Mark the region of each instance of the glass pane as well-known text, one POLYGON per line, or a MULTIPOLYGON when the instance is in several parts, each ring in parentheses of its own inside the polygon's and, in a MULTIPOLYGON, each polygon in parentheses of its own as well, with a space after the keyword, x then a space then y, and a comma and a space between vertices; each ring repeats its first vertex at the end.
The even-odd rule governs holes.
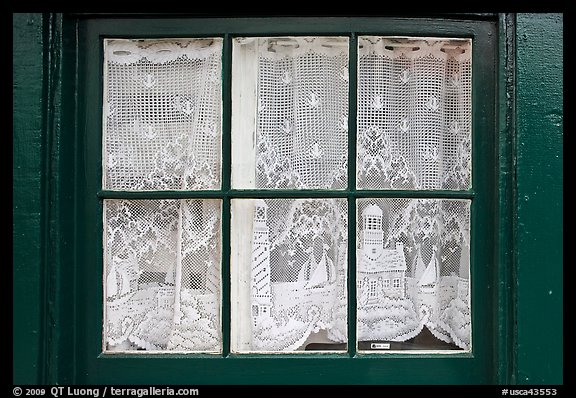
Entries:
POLYGON ((105 189, 118 190, 170 190, 215 189, 220 188, 221 108, 221 63, 222 39, 124 40, 105 40, 104 93, 104 121, 103 185, 105 189))
POLYGON ((232 352, 283 352, 329 350, 345 350, 347 345, 347 299, 346 288, 347 256, 347 203, 345 199, 233 199, 232 204, 231 236, 232 312, 232 352))
POLYGON ((344 189, 347 185, 348 88, 348 64, 349 60, 348 37, 275 37, 271 38, 236 38, 233 43, 232 102, 232 188, 295 189, 344 189))
POLYGON ((470 200, 420 199, 358 199, 357 204, 357 320, 358 350, 384 352, 388 350, 471 350, 471 317, 469 293, 470 235, 470 200))
POLYGON ((104 294, 105 300, 104 343, 106 351, 172 351, 219 352, 221 348, 220 323, 221 259, 221 245, 220 200, 104 200, 105 257, 104 294))
POLYGON ((357 188, 362 189, 436 189, 465 190, 471 188, 471 39, 434 39, 428 38, 408 39, 365 36, 359 38, 358 89, 357 188))

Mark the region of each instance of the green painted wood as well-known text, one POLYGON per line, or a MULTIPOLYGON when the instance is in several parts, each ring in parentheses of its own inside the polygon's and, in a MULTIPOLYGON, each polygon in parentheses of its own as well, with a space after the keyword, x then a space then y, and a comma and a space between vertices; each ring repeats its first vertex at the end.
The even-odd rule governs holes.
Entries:
POLYGON ((61 326, 73 324, 74 290, 73 272, 74 268, 74 214, 72 205, 74 197, 74 169, 69 162, 75 157, 74 132, 76 99, 75 62, 75 23, 65 22, 62 14, 14 14, 13 99, 14 106, 13 145, 13 218, 14 222, 13 265, 13 328, 14 336, 13 353, 14 383, 67 383, 73 379, 74 369, 73 354, 74 328, 61 326))
POLYGON ((517 185, 517 218, 516 291, 517 319, 516 374, 517 382, 523 384, 563 384, 563 180, 563 14, 518 14, 516 19, 517 25, 516 43, 517 49, 516 65, 517 83, 516 91, 517 111, 516 171, 517 185))
MULTIPOLYGON (((317 34, 322 35, 354 31, 359 34, 405 35, 412 36, 417 32, 418 36, 443 37, 464 37, 473 35, 478 28, 478 21, 464 18, 447 19, 423 17, 390 17, 385 20, 382 16, 364 17, 349 17, 335 16, 323 17, 313 16, 260 18, 256 17, 222 18, 203 18, 192 15, 174 15, 170 17, 156 14, 157 17, 148 16, 147 18, 114 16, 110 18, 88 18, 79 20, 89 27, 96 25, 112 37, 137 38, 171 37, 192 36, 197 37, 229 34, 241 36, 248 35, 290 35, 296 32, 300 35, 317 34)), ((479 20, 491 23, 497 21, 497 16, 494 14, 479 20)))
POLYGON ((44 128, 43 109, 45 102, 42 82, 44 78, 43 50, 44 46, 43 26, 44 20, 42 14, 13 14, 13 225, 13 384, 34 384, 43 382, 43 359, 44 313, 42 296, 43 292, 43 268, 45 264, 44 250, 45 206, 43 191, 44 174, 43 170, 45 149, 43 132, 44 128))
MULTIPOLYGON (((231 174, 226 171, 231 169, 231 131, 232 127, 231 118, 232 79, 231 81, 232 59, 232 40, 230 35, 225 35, 223 43, 222 58, 222 111, 223 115, 222 120, 222 156, 221 187, 222 191, 229 191, 231 186, 231 174)), ((231 289, 230 256, 230 245, 226 243, 230 241, 230 222, 231 218, 230 201, 230 197, 226 195, 222 201, 222 218, 221 222, 222 232, 221 237, 222 241, 221 278, 221 285, 222 289, 221 296, 222 303, 221 316, 222 355, 226 356, 230 353, 231 331, 231 306, 230 293, 231 289)))
MULTIPOLYGON (((406 383, 491 383, 494 379, 492 343, 496 322, 496 267, 492 252, 494 245, 492 215, 495 208, 494 178, 486 164, 494 164, 494 92, 495 48, 494 23, 489 21, 393 18, 174 19, 105 19, 79 21, 78 29, 74 18, 57 14, 48 14, 44 17, 35 54, 15 52, 14 65, 30 61, 33 71, 43 74, 28 84, 28 92, 17 89, 19 75, 15 71, 15 143, 38 143, 37 147, 21 149, 14 160, 14 179, 29 178, 14 189, 14 197, 31 206, 21 211, 14 207, 15 223, 36 214, 38 219, 14 229, 14 254, 26 258, 13 269, 26 271, 26 275, 15 276, 14 287, 28 293, 14 308, 24 311, 15 320, 14 331, 24 331, 15 341, 14 348, 20 358, 14 362, 15 372, 28 365, 38 371, 37 380, 64 383, 227 383, 389 384, 406 383), (347 357, 342 355, 282 356, 196 356, 144 355, 133 356, 101 355, 102 269, 102 199, 123 194, 101 191, 100 150, 101 146, 102 52, 100 37, 105 36, 128 36, 276 34, 287 32, 346 35, 363 33, 462 36, 475 37, 474 53, 476 71, 473 90, 476 107, 473 118, 475 139, 474 192, 436 192, 430 196, 468 198, 473 200, 473 226, 477 244, 473 250, 474 353, 470 355, 447 355, 437 356, 409 354, 347 357), (31 253, 29 236, 36 237, 39 248, 31 253), (25 119, 18 106, 33 104, 25 119), (33 122, 40 123, 38 128, 19 128, 33 122), (32 164, 27 174, 18 170, 32 164), (29 321, 25 328, 21 320, 29 321), (80 55, 77 66, 76 50, 80 55)), ((428 196, 417 192, 357 192, 352 188, 333 195, 354 199, 359 196, 428 196)), ((267 193, 231 191, 226 183, 223 190, 198 194, 223 198, 227 204, 230 198, 267 193)), ((14 28, 41 29, 26 20, 15 17, 14 28)), ((324 195, 319 190, 301 193, 290 192, 287 197, 324 195)), ((230 109, 230 100, 224 92, 224 109, 230 109)), ((227 275, 227 262, 224 258, 223 274, 227 275)), ((18 44, 24 48, 36 42, 18 44)), ((225 165, 230 154, 224 153, 225 165)), ((225 218, 229 211, 225 203, 225 218)))
POLYGON ((268 357, 260 358, 235 356, 226 358, 163 358, 148 356, 144 358, 115 358, 109 356, 97 360, 77 382, 82 383, 115 384, 163 384, 167 383, 201 385, 220 384, 321 384, 330 385, 379 384, 492 384, 488 369, 479 370, 473 358, 453 358, 449 360, 444 357, 402 358, 366 358, 362 357, 346 358, 322 357, 316 356, 306 358, 268 357), (93 372, 99 372, 96 376, 93 372))
POLYGON ((497 164, 495 143, 496 139, 496 109, 497 45, 496 24, 490 24, 490 30, 484 35, 475 35, 472 46, 472 136, 472 181, 474 193, 471 208, 471 233, 470 272, 472 323, 472 347, 474 358, 478 360, 477 378, 480 384, 493 384, 496 379, 496 369, 493 365, 495 358, 492 349, 495 343, 493 332, 497 324, 498 262, 493 252, 497 242, 495 230, 495 216, 498 205, 495 174, 494 170, 497 164))
POLYGON ((60 74, 62 46, 60 40, 59 18, 54 14, 45 14, 43 27, 44 37, 44 49, 43 53, 44 65, 43 92, 44 96, 43 119, 44 123, 42 135, 44 144, 42 192, 44 199, 45 207, 43 211, 44 226, 43 247, 44 263, 42 277, 42 295, 40 299, 44 310, 43 323, 43 360, 40 364, 43 368, 43 379, 45 383, 56 378, 55 374, 58 370, 58 344, 56 343, 60 336, 58 327, 59 321, 58 295, 59 265, 60 240, 59 207, 54 205, 62 202, 58 198, 58 184, 61 174, 57 169, 60 157, 59 140, 59 126, 61 113, 60 100, 61 79, 60 74))
POLYGON ((77 155, 76 139, 77 125, 77 59, 76 21, 60 14, 50 14, 50 28, 51 52, 50 61, 52 98, 49 112, 53 113, 48 131, 53 136, 50 154, 51 189, 50 238, 51 278, 49 299, 52 303, 51 330, 49 349, 50 361, 43 365, 48 367, 46 380, 46 384, 72 384, 75 379, 76 368, 74 343, 76 338, 76 328, 68 325, 76 325, 75 315, 77 304, 76 284, 75 279, 78 266, 76 259, 75 241, 78 237, 76 233, 76 225, 77 176, 73 161, 77 155))
MULTIPOLYGON (((357 151, 357 142, 356 142, 357 130, 358 62, 358 39, 356 33, 351 33, 349 41, 349 63, 348 114, 348 192, 350 192, 347 205, 348 215, 348 247, 352 248, 356 247, 357 196, 355 194, 356 187, 357 151)), ((357 327, 356 323, 357 315, 357 278, 356 251, 348 249, 347 290, 347 317, 348 327, 347 334, 348 340, 347 349, 349 356, 354 357, 357 353, 357 327)))
POLYGON ((179 191, 124 191, 102 190, 97 193, 97 196, 102 199, 152 199, 167 198, 171 199, 194 198, 220 198, 224 197, 239 198, 312 198, 330 197, 341 198, 348 197, 352 191, 357 197, 380 197, 384 196, 392 198, 404 198, 471 199, 475 197, 474 191, 453 191, 439 190, 435 191, 421 190, 417 191, 401 190, 341 190, 337 191, 323 190, 285 190, 281 191, 257 189, 231 190, 179 191))
MULTIPOLYGON (((100 316, 101 287, 93 281, 101 279, 101 201, 108 193, 99 194, 100 115, 86 111, 101 99, 101 86, 97 76, 85 79, 90 64, 97 75, 101 66, 99 41, 85 40, 78 43, 75 18, 52 14, 13 14, 13 384, 93 382, 138 383, 170 382, 215 384, 226 383, 391 383, 499 383, 551 384, 563 382, 562 254, 563 102, 562 16, 558 14, 520 14, 501 18, 499 61, 479 50, 474 56, 483 58, 483 68, 498 65, 500 136, 476 146, 475 173, 485 164, 494 164, 496 152, 500 162, 492 169, 498 177, 498 192, 483 190, 456 194, 474 200, 473 216, 474 234, 480 241, 473 252, 475 347, 494 347, 492 352, 476 352, 471 356, 432 357, 403 355, 347 358, 340 356, 220 357, 206 356, 100 356, 101 332, 100 316), (498 232, 498 242, 480 239, 493 230, 498 232), (78 44, 83 55, 77 70, 75 55, 78 44), (491 222, 482 216, 491 212, 495 215, 491 222), (517 180, 511 179, 515 159, 517 180), (76 74, 81 72, 84 79, 77 83, 76 74), (489 196, 498 197, 497 202, 490 202, 489 196), (76 108, 80 113, 76 123, 76 108)), ((88 19, 80 22, 81 38, 97 27, 111 35, 148 36, 158 31, 209 34, 219 33, 292 32, 330 33, 348 29, 359 32, 376 33, 463 35, 494 39, 490 29, 478 28, 474 18, 466 18, 448 23, 428 18, 383 20, 378 18, 331 18, 318 20, 296 19, 188 20, 129 20, 88 19)), ((477 79, 474 83, 474 97, 487 105, 474 115, 475 140, 491 136, 492 107, 487 97, 497 95, 477 79)), ((474 174, 474 184, 490 185, 490 173, 474 174)), ((235 192, 207 193, 228 196, 235 192)))
POLYGON ((499 21, 499 70, 498 75, 499 89, 498 93, 499 105, 498 168, 496 169, 498 184, 498 199, 499 207, 496 216, 498 239, 496 250, 496 255, 498 259, 498 318, 497 327, 494 331, 497 343, 494 347, 495 366, 498 376, 496 381, 500 384, 514 384, 514 375, 513 371, 515 314, 514 310, 514 261, 515 257, 513 228, 514 222, 514 176, 515 108, 515 18, 513 14, 502 14, 499 21))
MULTIPOLYGON (((113 16, 63 16, 59 14, 13 14, 13 382, 17 384, 94 382, 99 383, 179 383, 194 384, 273 383, 344 384, 461 383, 550 384, 563 382, 563 274, 562 234, 563 86, 563 20, 560 14, 524 14, 500 16, 498 39, 494 35, 494 16, 453 16, 448 20, 425 18, 208 18, 123 19, 113 16), (474 101, 482 106, 474 109, 474 190, 454 194, 473 201, 473 285, 474 351, 472 355, 430 356, 401 355, 351 358, 337 355, 291 356, 255 356, 149 355, 134 356, 101 355, 101 255, 101 199, 123 194, 100 190, 101 118, 97 110, 101 100, 101 35, 131 37, 198 35, 290 34, 296 31, 302 34, 364 33, 463 36, 474 37, 474 101), (500 91, 494 92, 493 75, 477 76, 477 70, 496 70, 500 91), (499 40, 499 61, 490 49, 499 40), (500 135, 494 138, 496 108, 500 135), (81 55, 76 66, 77 46, 81 55)), ((209 197, 245 197, 266 192, 235 192, 227 187, 221 191, 194 194, 209 197)), ((335 196, 356 197, 348 189, 335 196)), ((323 194, 317 190, 308 192, 313 197, 323 194)), ((451 193, 440 192, 438 197, 450 197, 451 193)), ((300 193, 288 193, 286 197, 298 197, 300 193)), ((420 196, 408 191, 399 194, 420 196)))

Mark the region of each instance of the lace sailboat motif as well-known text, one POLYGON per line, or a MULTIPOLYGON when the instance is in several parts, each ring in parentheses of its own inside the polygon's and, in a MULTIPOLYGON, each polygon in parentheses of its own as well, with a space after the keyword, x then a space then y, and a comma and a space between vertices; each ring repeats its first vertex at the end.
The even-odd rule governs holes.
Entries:
POLYGON ((357 185, 358 189, 441 189, 462 190, 469 189, 471 185, 471 41, 467 39, 410 39, 363 36, 359 40, 358 89, 357 185))
POLYGON ((471 317, 469 293, 469 231, 470 201, 464 200, 415 199, 361 199, 358 203, 358 230, 359 242, 357 255, 358 317, 358 341, 393 341, 400 342, 415 338, 425 326, 436 338, 466 350, 471 348, 471 317))
POLYGON ((347 329, 346 316, 347 223, 346 201, 339 199, 260 199, 254 201, 253 236, 252 240, 251 289, 252 334, 251 345, 253 351, 292 351, 305 349, 310 341, 320 341, 333 344, 346 342, 347 329))
POLYGON ((155 190, 216 189, 220 188, 221 138, 221 63, 222 39, 154 40, 127 40, 113 39, 105 40, 104 89, 104 143, 103 185, 105 189, 118 190, 155 190))
POLYGON ((150 351, 190 351, 219 352, 221 343, 220 330, 220 202, 213 200, 145 200, 139 201, 105 200, 106 230, 105 315, 106 350, 117 351, 143 350, 150 351))

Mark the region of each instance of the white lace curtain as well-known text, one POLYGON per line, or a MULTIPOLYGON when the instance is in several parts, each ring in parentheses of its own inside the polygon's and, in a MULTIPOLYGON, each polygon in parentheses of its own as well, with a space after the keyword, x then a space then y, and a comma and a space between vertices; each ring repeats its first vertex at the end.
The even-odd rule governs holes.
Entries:
MULTIPOLYGON (((208 38, 161 40, 105 40, 104 76, 103 189, 122 191, 221 189, 222 40, 208 38)), ((276 38, 237 38, 233 40, 232 91, 232 186, 236 189, 347 189, 348 153, 349 40, 345 37, 280 37, 276 38)), ((105 337, 107 350, 162 350, 216 352, 221 349, 220 324, 221 202, 217 200, 117 200, 104 200, 105 256, 105 337)), ((231 241, 232 351, 295 351, 320 343, 345 349, 347 338, 347 308, 348 210, 347 199, 232 199, 231 241)), ((465 190, 471 187, 471 40, 446 39, 410 39, 363 36, 358 38, 357 189, 465 190)), ((470 348, 469 257, 470 200, 396 199, 357 199, 357 251, 358 339, 362 341, 406 341, 416 336, 426 327, 436 338, 464 349, 470 348)))
POLYGON ((362 189, 438 189, 465 190, 471 187, 471 49, 470 40, 400 39, 365 36, 359 38, 357 147, 357 188, 362 189))
MULTIPOLYGON (((245 239, 232 245, 233 252, 252 250, 239 260, 233 257, 231 266, 241 268, 240 281, 249 289, 241 298, 250 302, 249 313, 236 314, 251 320, 250 324, 245 323, 244 330, 239 331, 242 347, 249 351, 286 351, 303 350, 311 343, 346 343, 347 327, 346 281, 347 263, 347 202, 343 199, 239 199, 232 202, 233 218, 239 212, 253 214, 250 228, 242 227, 242 233, 252 232, 245 239)), ((233 227, 239 227, 239 223, 233 223, 233 227)))
POLYGON ((104 133, 104 162, 103 185, 105 189, 120 190, 151 190, 220 189, 221 141, 221 60, 222 44, 221 39, 194 39, 188 40, 105 40, 104 133))
POLYGON ((340 37, 280 37, 276 38, 240 38, 235 41, 234 64, 236 75, 243 77, 233 82, 233 102, 237 103, 233 117, 233 165, 232 180, 234 188, 293 189, 342 189, 347 186, 348 96, 348 39, 340 37))
MULTIPOLYGON (((410 39, 363 36, 359 38, 357 147, 357 188, 362 189, 428 189, 467 190, 471 185, 471 40, 410 39)), ((418 199, 361 199, 358 203, 358 264, 358 340, 406 341, 417 336, 425 325, 435 337, 464 349, 470 349, 469 252, 469 201, 418 199)))
POLYGON ((221 206, 219 200, 106 200, 104 209, 105 235, 105 324, 107 349, 114 351, 138 350, 219 351, 221 346, 220 320, 221 264, 220 221, 221 206))
MULTIPOLYGON (((132 191, 212 189, 220 189, 221 141, 221 39, 163 40, 114 40, 105 40, 104 94, 103 185, 104 189, 132 191)), ((220 323, 221 259, 220 228, 221 206, 218 200, 104 200, 105 254, 105 343, 107 351, 160 350, 217 352, 221 350, 220 323)))
MULTIPOLYGON (((237 188, 282 189, 343 189, 347 187, 348 97, 348 39, 340 37, 282 37, 278 38, 240 38, 235 41, 235 59, 237 75, 244 78, 233 83, 233 98, 238 104, 232 118, 243 119, 253 113, 253 123, 233 122, 233 184, 237 188), (253 146, 240 139, 235 139, 236 134, 245 136, 253 146), (244 167, 242 175, 234 175, 236 167, 244 167), (253 102, 250 109, 246 102, 253 102)), ((238 306, 236 317, 253 321, 239 323, 234 342, 238 351, 287 351, 302 350, 313 343, 347 343, 346 277, 347 263, 347 203, 341 199, 267 199, 250 201, 233 201, 233 219, 252 213, 253 219, 242 218, 253 228, 237 225, 245 234, 233 248, 233 252, 252 250, 252 255, 232 259, 232 267, 242 269, 238 276, 245 288, 238 299, 252 304, 238 306)))
POLYGON ((416 337, 425 325, 436 338, 464 349, 470 349, 471 321, 469 290, 470 223, 470 200, 429 199, 397 199, 359 199, 357 211, 357 265, 358 341, 405 341, 416 337))
MULTIPOLYGON (((347 340, 346 292, 347 252, 347 218, 346 201, 342 199, 275 199, 257 200, 237 199, 232 204, 233 218, 240 217, 232 226, 243 239, 233 241, 231 250, 245 255, 232 258, 232 267, 244 270, 235 275, 245 292, 232 300, 249 301, 251 306, 233 310, 237 317, 252 320, 237 325, 239 338, 236 342, 237 351, 293 351, 306 349, 312 343, 346 344, 347 340), (245 228, 248 221, 245 214, 252 214, 251 228, 245 228)), ((470 201, 441 199, 365 199, 357 201, 357 337, 359 341, 385 341, 404 342, 418 336, 425 326, 437 339, 465 350, 471 347, 471 318, 469 288, 470 224, 470 201)))

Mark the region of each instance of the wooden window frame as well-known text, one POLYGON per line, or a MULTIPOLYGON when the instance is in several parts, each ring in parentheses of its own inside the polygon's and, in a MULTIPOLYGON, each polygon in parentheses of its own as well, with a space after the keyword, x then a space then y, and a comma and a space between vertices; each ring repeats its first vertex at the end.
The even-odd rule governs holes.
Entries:
MULTIPOLYGON (((77 362, 76 378, 79 383, 146 383, 251 384, 264 380, 268 383, 320 384, 491 383, 495 377, 493 366, 497 354, 494 349, 497 339, 498 303, 495 286, 498 276, 496 252, 496 222, 493 212, 497 202, 496 116, 497 80, 497 25, 495 21, 483 19, 353 17, 299 18, 170 18, 160 16, 152 18, 124 17, 84 18, 78 19, 78 79, 76 147, 75 165, 76 169, 75 191, 78 201, 75 230, 78 235, 73 295, 76 327, 73 351, 77 362), (223 355, 197 354, 178 354, 110 355, 102 352, 102 239, 102 199, 148 199, 165 198, 217 198, 223 200, 222 241, 229 242, 230 216, 230 199, 258 197, 343 197, 348 199, 351 237, 356 233, 356 198, 377 197, 440 198, 471 199, 471 230, 472 352, 446 356, 403 353, 362 355, 351 343, 346 354, 298 354, 288 356, 230 354, 230 305, 222 307, 223 355), (232 190, 230 186, 231 149, 231 41, 234 36, 262 36, 315 35, 349 36, 350 40, 350 60, 357 58, 357 37, 361 35, 459 37, 472 38, 472 95, 473 187, 466 191, 386 191, 355 190, 356 112, 356 63, 351 61, 349 109, 349 188, 342 191, 290 191, 232 190), (217 191, 128 193, 101 190, 103 38, 141 38, 206 37, 223 36, 223 92, 222 189, 217 191)), ((349 320, 355 319, 356 305, 356 281, 356 257, 352 250, 349 254, 349 320)), ((223 285, 222 303, 230 303, 229 247, 224 242, 222 271, 223 285)), ((356 341, 355 322, 349 321, 349 341, 356 341)))

